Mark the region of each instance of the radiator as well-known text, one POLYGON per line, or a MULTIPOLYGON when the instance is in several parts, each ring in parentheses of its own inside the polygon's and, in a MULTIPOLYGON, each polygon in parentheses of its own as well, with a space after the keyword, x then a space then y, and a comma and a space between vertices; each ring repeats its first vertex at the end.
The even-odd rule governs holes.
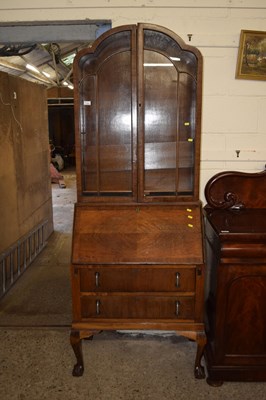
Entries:
POLYGON ((0 255, 0 298, 4 296, 22 274, 46 245, 47 243, 44 238, 44 228, 48 221, 44 221, 20 239, 0 255))

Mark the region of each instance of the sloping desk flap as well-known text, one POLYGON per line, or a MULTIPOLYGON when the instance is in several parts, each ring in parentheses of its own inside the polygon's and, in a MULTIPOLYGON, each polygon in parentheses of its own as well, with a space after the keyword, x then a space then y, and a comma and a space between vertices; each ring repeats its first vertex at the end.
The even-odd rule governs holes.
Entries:
POLYGON ((100 264, 137 263, 160 264, 169 263, 199 264, 203 263, 202 238, 202 227, 201 210, 199 206, 145 205, 107 206, 98 206, 76 205, 75 211, 73 237, 72 264, 100 264))

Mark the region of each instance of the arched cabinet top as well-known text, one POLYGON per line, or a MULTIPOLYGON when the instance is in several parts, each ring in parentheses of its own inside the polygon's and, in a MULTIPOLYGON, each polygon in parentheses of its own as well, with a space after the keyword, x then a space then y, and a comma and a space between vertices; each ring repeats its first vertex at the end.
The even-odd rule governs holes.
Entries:
MULTIPOLYGON (((165 27, 159 25, 153 24, 148 24, 141 23, 134 25, 124 25, 113 28, 107 31, 94 41, 92 45, 79 51, 74 61, 74 68, 80 68, 85 60, 84 56, 91 54, 96 53, 98 48, 103 41, 108 40, 112 41, 114 36, 120 34, 122 37, 127 31, 131 33, 133 37, 136 36, 138 31, 139 37, 143 36, 143 31, 157 32, 166 36, 167 36, 176 42, 179 46, 181 51, 183 51, 194 54, 199 64, 199 70, 202 66, 202 55, 198 48, 187 44, 185 42, 181 37, 171 30, 165 27)), ((156 46, 156 42, 154 45, 156 46)))

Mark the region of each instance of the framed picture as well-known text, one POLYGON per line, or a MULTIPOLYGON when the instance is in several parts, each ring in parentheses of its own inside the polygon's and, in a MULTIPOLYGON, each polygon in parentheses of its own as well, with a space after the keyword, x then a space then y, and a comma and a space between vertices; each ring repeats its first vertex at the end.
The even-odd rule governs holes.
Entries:
POLYGON ((236 78, 242 79, 261 80, 266 80, 266 32, 264 31, 241 30, 239 47, 237 63, 236 74, 236 78))

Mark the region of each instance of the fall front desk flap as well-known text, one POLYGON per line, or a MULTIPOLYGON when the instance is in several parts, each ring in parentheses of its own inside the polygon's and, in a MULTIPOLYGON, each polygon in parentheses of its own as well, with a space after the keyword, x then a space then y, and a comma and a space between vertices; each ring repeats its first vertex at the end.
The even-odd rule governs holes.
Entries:
POLYGON ((76 205, 75 209, 72 260, 72 264, 103 264, 122 263, 177 264, 199 264, 203 263, 201 209, 198 205, 189 206, 159 205, 138 205, 134 204, 122 206, 98 206, 76 205))

